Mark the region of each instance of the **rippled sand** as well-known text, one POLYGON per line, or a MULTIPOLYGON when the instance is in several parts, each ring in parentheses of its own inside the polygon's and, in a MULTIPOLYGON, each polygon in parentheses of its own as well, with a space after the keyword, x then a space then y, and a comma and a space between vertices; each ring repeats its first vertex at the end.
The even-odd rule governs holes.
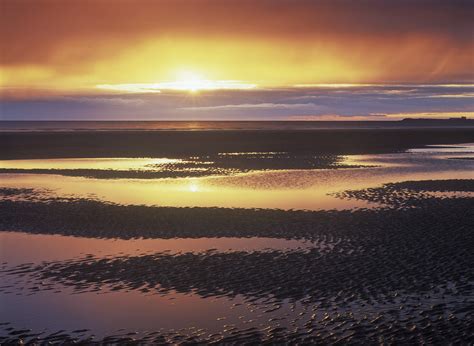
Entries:
MULTIPOLYGON (((196 178, 150 179, 102 179, 45 174, 2 174, 0 185, 0 290, 0 342, 107 343, 255 343, 270 342, 321 343, 426 343, 430 344, 467 343, 473 342, 474 260, 474 180, 472 160, 457 160, 472 157, 471 145, 396 153, 344 156, 337 159, 339 167, 290 167, 284 159, 269 170, 267 163, 252 166, 255 154, 262 160, 275 160, 275 154, 250 153, 245 157, 231 153, 246 170, 196 178)), ((97 163, 95 170, 102 170, 101 163, 87 160, 9 162, 10 168, 60 170, 66 165, 97 163)), ((144 161, 120 160, 127 169, 140 170, 144 161)), ((118 162, 110 159, 107 171, 114 170, 118 162)), ((221 168, 236 160, 219 162, 221 168)))

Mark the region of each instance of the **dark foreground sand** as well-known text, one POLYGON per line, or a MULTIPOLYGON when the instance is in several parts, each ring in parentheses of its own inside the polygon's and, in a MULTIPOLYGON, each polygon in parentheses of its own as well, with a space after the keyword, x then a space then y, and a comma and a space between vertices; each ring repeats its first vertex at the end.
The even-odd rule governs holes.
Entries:
MULTIPOLYGON (((111 336, 99 342, 163 343, 173 342, 261 343, 266 342, 332 343, 467 344, 474 342, 474 199, 469 196, 436 196, 433 192, 474 192, 474 180, 432 180, 389 184, 373 189, 343 192, 339 197, 364 199, 383 203, 383 208, 371 210, 341 211, 297 211, 208 208, 169 208, 116 205, 90 200, 32 198, 28 201, 11 199, 16 194, 34 196, 36 191, 5 189, 0 192, 6 198, 0 202, 0 229, 91 237, 120 238, 146 237, 157 238, 188 237, 257 236, 306 239, 331 245, 323 249, 317 247, 307 252, 244 252, 222 253, 217 252, 176 254, 160 253, 106 258, 86 257, 72 260, 26 264, 14 267, 3 264, 0 277, 17 277, 25 295, 67 286, 78 292, 101 290, 133 290, 138 292, 164 294, 174 290, 209 297, 243 295, 247 300, 266 299, 278 310, 285 300, 291 302, 301 301, 313 314, 305 321, 304 328, 294 329, 291 320, 277 328, 234 329, 230 334, 209 336, 205 339, 198 335, 181 335, 175 332, 163 333, 154 331, 138 336, 133 333, 111 336)), ((87 331, 79 330, 74 333, 60 332, 48 335, 17 329, 4 323, 1 342, 9 343, 19 339, 46 342, 91 342, 87 331)), ((0 289, 3 294, 15 288, 3 285, 0 289)))

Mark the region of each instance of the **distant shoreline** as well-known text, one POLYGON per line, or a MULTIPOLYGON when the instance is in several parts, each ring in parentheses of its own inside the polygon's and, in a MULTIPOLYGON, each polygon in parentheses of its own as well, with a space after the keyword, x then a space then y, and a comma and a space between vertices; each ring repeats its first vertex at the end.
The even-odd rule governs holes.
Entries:
POLYGON ((257 130, 280 131, 334 130, 341 129, 381 129, 438 128, 442 129, 469 128, 474 128, 474 119, 461 118, 443 119, 407 119, 402 120, 366 121, 279 121, 242 121, 226 120, 212 121, 208 120, 198 121, 178 121, 148 120, 138 121, 122 120, 118 121, 114 120, 89 121, 65 120, 57 121, 53 120, 33 121, 21 120, 17 121, 7 120, 0 120, 0 133, 15 132, 51 132, 126 131, 241 131, 257 130))

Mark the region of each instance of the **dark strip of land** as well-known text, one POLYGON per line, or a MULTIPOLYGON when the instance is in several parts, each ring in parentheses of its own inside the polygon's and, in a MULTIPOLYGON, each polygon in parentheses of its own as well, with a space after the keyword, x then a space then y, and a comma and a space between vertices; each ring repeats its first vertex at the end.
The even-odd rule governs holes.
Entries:
POLYGON ((170 131, 148 132, 141 131, 109 132, 48 132, 0 133, 0 159, 22 159, 93 157, 184 157, 194 155, 215 154, 221 152, 274 152, 307 153, 318 155, 332 155, 389 153, 402 151, 411 148, 437 144, 452 144, 474 142, 474 129, 394 129, 338 130, 288 131, 284 130, 274 131, 263 130, 259 131, 170 131))

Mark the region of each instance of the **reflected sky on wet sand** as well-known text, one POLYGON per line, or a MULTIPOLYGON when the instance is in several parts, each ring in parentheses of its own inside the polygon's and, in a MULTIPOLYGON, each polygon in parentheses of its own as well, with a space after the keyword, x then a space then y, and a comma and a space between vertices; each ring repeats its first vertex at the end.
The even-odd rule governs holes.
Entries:
MULTIPOLYGON (((343 200, 335 198, 332 194, 349 189, 359 189, 377 186, 385 183, 412 180, 447 179, 471 179, 474 162, 469 160, 451 160, 448 146, 439 149, 433 148, 426 151, 416 150, 405 153, 377 155, 352 155, 343 157, 343 164, 366 166, 358 168, 300 170, 268 170, 224 176, 165 179, 97 179, 44 174, 3 174, 0 187, 33 188, 51 190, 44 197, 58 196, 63 197, 94 198, 120 204, 149 205, 179 207, 269 208, 306 210, 366 208, 378 207, 378 205, 358 200, 343 200)), ((151 162, 170 163, 175 159, 70 159, 66 160, 16 160, 0 161, 0 167, 21 168, 46 168, 50 169, 92 167, 131 169, 150 169, 146 166, 151 162)), ((472 157, 473 145, 464 145, 462 151, 458 145, 452 148, 454 157, 472 157)))
POLYGON ((0 232, 0 262, 6 261, 10 264, 18 264, 43 261, 63 260, 91 255, 98 257, 106 257, 140 255, 161 252, 165 252, 170 254, 214 252, 222 252, 245 251, 245 252, 278 250, 283 251, 306 251, 312 248, 327 248, 323 244, 315 244, 310 241, 291 239, 285 239, 261 237, 238 238, 234 237, 212 238, 194 238, 146 239, 138 238, 126 240, 118 239, 103 239, 54 235, 32 234, 17 232, 0 232))
MULTIPOLYGON (((368 274, 346 284, 362 287, 360 292, 345 296, 343 290, 332 293, 331 278, 337 281, 338 270, 361 270, 362 263, 372 264, 373 256, 388 256, 370 270, 394 259, 393 249, 377 237, 386 234, 410 249, 419 239, 397 239, 400 216, 390 211, 390 203, 401 196, 417 203, 416 198, 426 198, 425 209, 435 199, 446 200, 452 210, 468 204, 473 195, 460 179, 473 179, 474 161, 463 159, 472 157, 474 145, 438 147, 391 154, 343 156, 341 162, 348 167, 335 169, 305 169, 255 170, 243 173, 188 178, 140 179, 100 179, 49 174, 1 174, 0 188, 36 189, 1 196, 4 203, 30 202, 43 204, 58 198, 64 202, 69 198, 85 198, 124 205, 282 209, 309 238, 297 236, 291 227, 274 236, 255 236, 260 230, 242 236, 187 238, 97 238, 88 229, 76 237, 53 234, 70 231, 66 216, 62 226, 48 234, 36 234, 35 228, 22 232, 0 231, 0 305, 4 321, 12 324, 3 325, 0 335, 15 333, 15 329, 29 328, 47 335, 62 330, 80 340, 95 335, 96 339, 114 335, 148 337, 154 333, 173 334, 210 341, 247 333, 284 330, 295 335, 336 335, 341 338, 354 335, 351 323, 361 326, 369 319, 374 328, 399 321, 403 314, 407 329, 420 323, 419 312, 439 317, 432 307, 441 304, 464 322, 463 304, 469 284, 444 282, 426 286, 425 294, 421 296, 415 291, 387 290, 380 280, 391 275, 372 277, 368 274), (391 197, 383 196, 384 190, 369 190, 390 183, 423 180, 442 180, 450 180, 451 188, 427 190, 417 194, 402 185, 390 185, 391 197), (279 268, 266 267, 257 279, 234 286, 226 286, 227 275, 244 276, 254 270, 253 265, 282 260, 279 268), (321 211, 326 217, 329 232, 299 221, 291 210, 321 211), (313 280, 309 267, 320 262, 323 267, 334 266, 335 271, 328 270, 327 286, 313 280), (185 270, 200 260, 198 279, 191 273, 166 278, 166 270, 185 270), (323 213, 332 210, 352 210, 344 214, 349 222, 338 228, 339 214, 323 213), (260 295, 267 289, 274 288, 280 277, 284 277, 279 294, 260 295), (290 284, 297 276, 310 286, 290 284), (353 198, 341 198, 342 191, 353 191, 353 198), (312 291, 329 290, 320 297, 312 291), (367 286, 377 293, 367 295, 367 286), (252 291, 259 279, 259 291, 252 291), (358 193, 368 188, 369 195, 358 193), (243 293, 235 292, 242 286, 243 293), (353 223, 363 226, 360 230, 353 223)), ((145 170, 175 163, 174 159, 110 159, 0 160, 0 168, 49 169, 145 170)), ((400 258, 392 267, 406 267, 411 276, 419 277, 411 259, 420 255, 417 249, 400 258)), ((422 227, 416 232, 423 232, 430 216, 427 208, 419 221, 417 214, 405 214, 422 227)), ((421 263, 432 263, 431 252, 437 243, 423 253, 421 263)), ((463 268, 462 259, 449 264, 453 268, 463 268)), ((442 246, 443 252, 460 245, 454 243, 442 246)), ((188 220, 191 231, 194 224, 205 220, 188 220)))

